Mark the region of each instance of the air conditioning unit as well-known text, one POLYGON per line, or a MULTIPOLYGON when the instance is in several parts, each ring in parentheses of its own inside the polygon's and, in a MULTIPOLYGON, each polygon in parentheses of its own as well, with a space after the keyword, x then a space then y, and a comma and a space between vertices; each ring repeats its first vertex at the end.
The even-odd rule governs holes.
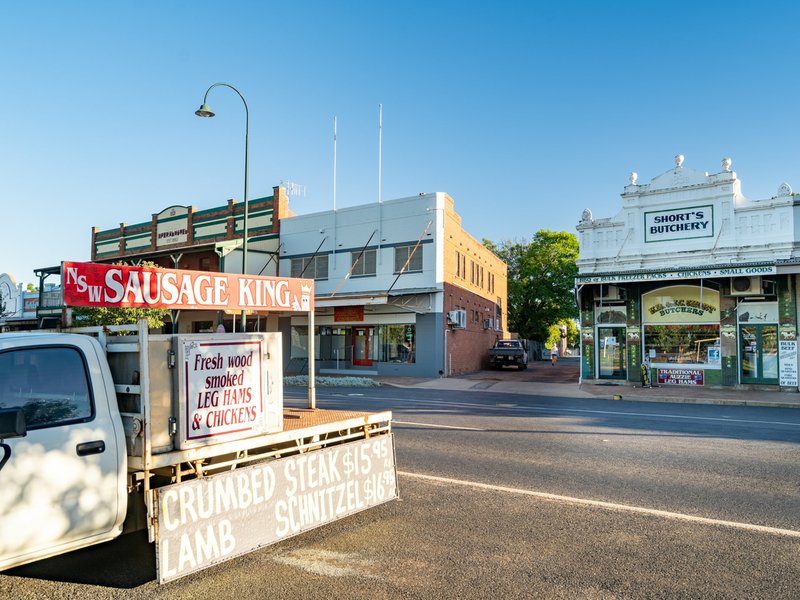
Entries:
POLYGON ((746 296, 763 295, 761 276, 740 276, 731 278, 731 296, 746 296))
POLYGON ((467 319, 466 310, 461 309, 455 310, 447 312, 447 324, 452 326, 456 329, 465 329, 467 325, 467 319))
POLYGON ((616 285, 608 285, 604 284, 599 286, 596 297, 602 300, 623 300, 625 297, 624 290, 616 285))
POLYGON ((493 327, 493 319, 489 318, 485 318, 483 324, 483 328, 486 329, 492 329, 493 327))

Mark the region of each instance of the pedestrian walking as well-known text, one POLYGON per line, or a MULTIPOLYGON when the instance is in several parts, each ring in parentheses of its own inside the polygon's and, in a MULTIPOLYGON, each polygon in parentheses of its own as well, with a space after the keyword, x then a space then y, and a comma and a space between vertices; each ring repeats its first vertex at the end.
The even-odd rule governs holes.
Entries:
POLYGON ((555 366, 557 361, 559 352, 558 349, 557 344, 554 343, 551 349, 550 356, 551 354, 551 362, 552 366, 555 366))

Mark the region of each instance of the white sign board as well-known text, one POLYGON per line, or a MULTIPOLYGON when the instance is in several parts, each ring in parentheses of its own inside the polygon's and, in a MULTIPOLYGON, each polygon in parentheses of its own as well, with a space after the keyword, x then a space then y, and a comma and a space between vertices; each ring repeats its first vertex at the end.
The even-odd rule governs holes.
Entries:
POLYGON ((380 436, 258 464, 205 478, 188 481, 156 489, 157 535, 157 573, 159 582, 164 583, 331 522, 340 518, 392 500, 398 496, 393 435, 380 436))
POLYGON ((195 338, 181 337, 179 341, 181 372, 180 449, 184 449, 280 431, 282 427, 282 399, 278 393, 283 389, 271 381, 267 363, 266 340, 256 336, 212 336, 199 340, 195 338))
POLYGON ((644 212, 645 243, 713 237, 713 204, 686 208, 644 212))
POLYGON ((188 216, 189 211, 188 207, 174 206, 163 211, 157 216, 156 233, 156 247, 177 244, 187 244, 189 231, 188 216))
POLYGON ((797 340, 780 340, 779 345, 779 382, 780 386, 793 387, 798 387, 798 369, 797 340))

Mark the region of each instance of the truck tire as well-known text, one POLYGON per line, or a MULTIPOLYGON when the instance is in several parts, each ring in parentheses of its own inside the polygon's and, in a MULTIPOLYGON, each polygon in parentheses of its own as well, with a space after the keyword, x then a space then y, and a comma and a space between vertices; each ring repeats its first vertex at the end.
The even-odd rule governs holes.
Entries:
POLYGON ((522 363, 518 365, 518 369, 521 370, 526 370, 527 368, 527 364, 522 363))

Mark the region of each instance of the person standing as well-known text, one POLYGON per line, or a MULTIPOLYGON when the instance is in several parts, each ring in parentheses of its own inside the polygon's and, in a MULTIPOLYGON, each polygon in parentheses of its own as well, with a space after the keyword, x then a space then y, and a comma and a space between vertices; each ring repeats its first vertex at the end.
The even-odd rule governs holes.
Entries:
POLYGON ((550 352, 551 358, 551 362, 552 366, 555 366, 557 361, 559 352, 557 344, 554 343, 552 347, 550 352))

